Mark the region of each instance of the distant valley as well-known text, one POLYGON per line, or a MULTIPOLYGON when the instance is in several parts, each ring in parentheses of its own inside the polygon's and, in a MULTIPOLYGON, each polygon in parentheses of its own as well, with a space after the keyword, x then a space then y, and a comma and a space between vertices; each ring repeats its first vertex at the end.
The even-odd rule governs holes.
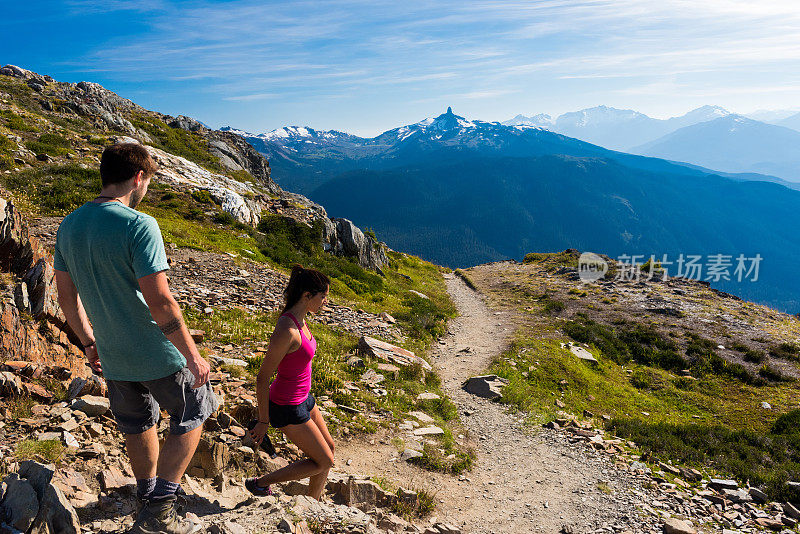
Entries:
POLYGON ((599 251, 614 256, 622 254, 761 254, 764 258, 760 281, 740 283, 721 281, 713 286, 794 313, 800 311, 800 284, 787 284, 800 238, 796 231, 796 212, 800 211, 800 192, 768 181, 781 181, 764 175, 718 173, 705 168, 619 152, 534 126, 511 126, 498 123, 468 120, 449 111, 440 116, 391 130, 371 139, 340 132, 291 126, 261 135, 240 134, 270 159, 273 175, 282 186, 300 191, 321 203, 333 214, 351 217, 357 225, 373 228, 393 248, 418 254, 437 263, 455 267, 508 258, 520 259, 527 252, 574 248, 599 251))

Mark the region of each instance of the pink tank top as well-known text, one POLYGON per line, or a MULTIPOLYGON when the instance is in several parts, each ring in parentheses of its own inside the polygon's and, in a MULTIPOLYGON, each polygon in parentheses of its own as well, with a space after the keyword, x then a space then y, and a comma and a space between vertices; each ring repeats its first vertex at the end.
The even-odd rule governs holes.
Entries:
POLYGON ((307 339, 299 322, 291 313, 285 313, 296 325, 300 332, 301 340, 301 345, 296 351, 286 354, 278 366, 276 377, 271 384, 269 390, 269 400, 279 405, 298 405, 304 402, 308 397, 310 390, 312 370, 311 364, 316 351, 317 343, 312 334, 311 339, 307 339))

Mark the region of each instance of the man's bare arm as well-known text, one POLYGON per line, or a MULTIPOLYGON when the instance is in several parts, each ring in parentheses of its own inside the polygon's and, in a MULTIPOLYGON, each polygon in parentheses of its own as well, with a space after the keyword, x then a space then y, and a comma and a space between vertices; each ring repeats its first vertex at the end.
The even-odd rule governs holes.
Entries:
POLYGON ((95 340, 92 326, 86 314, 76 287, 69 273, 63 271, 55 270, 55 275, 59 304, 66 318, 68 324, 83 345, 91 367, 99 372, 101 368, 94 344, 95 340))
POLYGON ((166 274, 162 271, 138 279, 140 288, 153 318, 164 334, 175 346, 187 360, 187 365, 196 378, 194 388, 202 386, 207 380, 210 369, 209 365, 200 354, 184 323, 180 308, 169 290, 166 274))

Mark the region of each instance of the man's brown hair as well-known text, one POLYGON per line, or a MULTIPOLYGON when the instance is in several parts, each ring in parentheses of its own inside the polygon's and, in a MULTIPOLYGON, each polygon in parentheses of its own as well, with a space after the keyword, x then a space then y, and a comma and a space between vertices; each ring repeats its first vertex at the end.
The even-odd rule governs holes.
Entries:
POLYGON ((107 147, 103 152, 100 165, 100 173, 103 186, 127 181, 134 177, 139 171, 143 171, 145 178, 153 175, 158 170, 158 166, 144 146, 137 143, 121 143, 107 147))

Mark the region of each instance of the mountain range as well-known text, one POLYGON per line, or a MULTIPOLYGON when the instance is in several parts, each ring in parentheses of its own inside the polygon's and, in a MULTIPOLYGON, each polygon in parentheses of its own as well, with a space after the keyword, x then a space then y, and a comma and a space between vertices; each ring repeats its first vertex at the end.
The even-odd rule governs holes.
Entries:
POLYGON ((683 127, 729 115, 728 111, 718 106, 704 106, 691 111, 682 116, 665 119, 657 119, 633 110, 625 110, 604 106, 595 107, 566 113, 554 118, 544 114, 527 117, 520 115, 501 124, 509 126, 536 126, 612 149, 625 151, 646 141, 653 140, 683 127))
POLYGON ((775 183, 764 183, 767 177, 718 173, 700 167, 614 151, 535 126, 467 120, 448 109, 444 114, 366 138, 335 131, 320 131, 302 127, 289 127, 258 135, 240 134, 269 158, 274 178, 284 187, 295 189, 321 203, 333 214, 348 216, 357 224, 374 229, 392 248, 418 254, 432 261, 453 267, 509 258, 520 258, 527 252, 575 248, 601 251, 615 257, 622 254, 760 254, 765 258, 758 283, 718 282, 714 286, 786 310, 800 311, 800 287, 787 287, 794 252, 800 245, 795 213, 800 209, 800 192, 775 183))
POLYGON ((730 114, 714 120, 699 123, 679 129, 658 139, 631 149, 632 153, 691 163, 718 170, 730 172, 752 172, 779 176, 789 180, 800 181, 800 132, 787 127, 760 122, 738 115, 730 114))

